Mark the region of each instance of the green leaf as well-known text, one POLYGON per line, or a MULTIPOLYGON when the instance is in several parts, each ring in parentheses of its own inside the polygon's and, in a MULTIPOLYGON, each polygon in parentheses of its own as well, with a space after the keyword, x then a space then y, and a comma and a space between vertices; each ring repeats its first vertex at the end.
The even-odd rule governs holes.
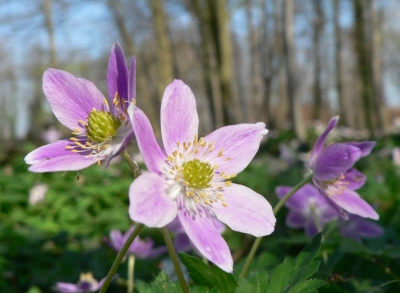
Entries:
POLYGON ((248 279, 249 280, 242 278, 239 280, 239 286, 236 288, 235 293, 249 293, 247 292, 256 293, 267 293, 268 291, 268 276, 266 272, 264 271, 258 271, 256 272, 251 272, 248 279))
POLYGON ((221 292, 217 289, 216 288, 210 289, 208 287, 204 286, 198 286, 194 287, 191 287, 189 291, 191 292, 189 293, 218 293, 221 292))
POLYGON ((179 283, 171 283, 167 274, 163 271, 161 271, 161 272, 151 284, 152 289, 153 291, 151 292, 160 293, 182 293, 182 290, 179 283))
POLYGON ((285 293, 290 291, 294 287, 302 281, 310 277, 318 270, 320 262, 318 261, 313 261, 319 251, 322 234, 320 233, 315 236, 310 244, 306 246, 302 252, 298 256, 294 262, 291 258, 286 258, 283 263, 278 266, 273 273, 269 287, 270 290, 269 293, 285 293))
POLYGON ((289 290, 289 293, 315 293, 317 292, 316 288, 317 289, 325 284, 325 281, 316 279, 312 280, 307 280, 297 284, 289 290))
POLYGON ((179 254, 182 261, 188 270, 190 276, 196 285, 203 285, 212 288, 216 288, 220 290, 220 292, 233 292, 238 285, 232 274, 227 273, 212 264, 209 266, 202 261, 198 258, 190 256, 184 253, 180 252, 179 254))

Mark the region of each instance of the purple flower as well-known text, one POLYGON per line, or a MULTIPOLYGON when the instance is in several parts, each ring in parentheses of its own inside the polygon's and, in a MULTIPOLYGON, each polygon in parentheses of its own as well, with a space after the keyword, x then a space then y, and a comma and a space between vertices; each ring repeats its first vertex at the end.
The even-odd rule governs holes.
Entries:
POLYGON ((335 116, 330 121, 327 128, 317 140, 312 151, 309 162, 309 166, 313 173, 313 178, 314 182, 320 189, 330 205, 345 218, 347 218, 346 214, 343 210, 360 216, 378 220, 379 216, 372 207, 354 191, 360 188, 365 183, 366 177, 358 171, 352 168, 355 162, 359 159, 369 154, 376 143, 372 141, 357 142, 337 143, 331 144, 324 148, 324 143, 326 138, 329 133, 337 124, 339 117, 335 116))
MULTIPOLYGON (((176 217, 173 221, 168 224, 167 226, 169 230, 175 233, 174 244, 175 249, 178 251, 187 252, 193 249, 199 254, 201 255, 201 254, 190 240, 185 231, 181 223, 180 222, 179 217, 176 217)), ((217 231, 221 234, 225 231, 226 227, 225 225, 215 218, 216 217, 210 216, 211 220, 213 224, 217 231)))
POLYGON ((165 90, 161 107, 161 126, 163 143, 165 151, 158 146, 148 118, 136 107, 132 118, 137 142, 149 171, 138 177, 130 187, 130 203, 129 212, 132 220, 153 227, 163 227, 172 221, 177 215, 187 235, 201 254, 227 272, 231 272, 233 268, 233 260, 228 246, 212 222, 211 215, 236 231, 248 233, 258 237, 268 235, 273 232, 276 220, 271 206, 263 196, 244 186, 232 183, 229 179, 234 177, 246 167, 257 152, 262 138, 267 132, 264 123, 234 125, 223 127, 198 140, 198 117, 195 98, 190 88, 180 80, 175 80, 165 90))
POLYGON ((112 48, 109 60, 107 77, 109 94, 111 103, 101 93, 92 82, 82 78, 78 78, 67 72, 54 69, 47 69, 43 76, 43 90, 57 119, 63 124, 72 130, 73 138, 57 141, 34 150, 25 157, 26 163, 32 165, 29 170, 35 172, 70 171, 83 169, 106 158, 106 165, 124 149, 133 135, 133 130, 128 115, 128 107, 135 98, 135 57, 131 59, 129 73, 123 52, 119 44, 115 43, 112 48))
POLYGON ((94 292, 99 290, 103 284, 105 280, 105 278, 98 282, 97 280, 93 278, 93 276, 91 272, 87 273, 82 273, 81 272, 80 279, 76 284, 71 283, 57 282, 55 287, 53 287, 53 290, 63 293, 79 293, 94 292))
POLYGON ((341 219, 339 221, 339 230, 343 237, 352 238, 358 242, 362 244, 362 238, 375 238, 380 236, 384 234, 383 228, 376 224, 357 215, 349 214, 349 220, 346 221, 341 219))
MULTIPOLYGON (((289 208, 289 212, 286 219, 286 226, 293 228, 304 228, 307 235, 314 236, 324 228, 325 224, 337 218, 337 212, 329 206, 325 199, 315 187, 311 184, 306 184, 292 195, 286 202, 285 206, 289 208)), ((278 186, 275 191, 280 199, 284 197, 293 187, 287 186, 278 186)))
MULTIPOLYGON (((138 236, 137 236, 132 243, 126 253, 131 254, 140 259, 155 258, 166 252, 168 250, 165 246, 153 248, 154 242, 152 238, 147 238, 143 240, 138 236)), ((124 234, 122 234, 121 231, 114 229, 110 231, 110 238, 105 238, 105 242, 111 247, 118 252, 122 249, 122 247, 130 235, 133 231, 135 227, 133 226, 124 234)))

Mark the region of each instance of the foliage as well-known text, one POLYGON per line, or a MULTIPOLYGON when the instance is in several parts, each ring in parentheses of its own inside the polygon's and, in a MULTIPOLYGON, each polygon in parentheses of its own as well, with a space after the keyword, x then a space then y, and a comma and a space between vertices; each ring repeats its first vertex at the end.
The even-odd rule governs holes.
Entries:
MULTIPOLYGON (((21 153, 10 157, 0 167, 0 292, 24 292, 49 293, 56 282, 76 282, 81 272, 92 271, 95 278, 100 279, 106 275, 115 257, 115 252, 102 243, 102 237, 107 236, 111 229, 128 230, 129 224, 127 191, 133 179, 129 168, 121 163, 112 164, 106 169, 96 166, 84 170, 78 174, 73 172, 37 174, 29 173, 22 157, 33 147, 28 145, 21 153), (49 187, 44 200, 33 205, 28 204, 29 191, 37 183, 46 183, 49 187)), ((320 243, 320 235, 313 240, 305 235, 303 230, 293 230, 285 226, 286 209, 282 209, 277 216, 277 225, 274 234, 264 238, 245 278, 238 277, 253 240, 250 236, 238 233, 228 229, 223 235, 232 251, 235 262, 233 275, 226 273, 194 256, 181 253, 180 257, 190 276, 190 292, 202 293, 231 292, 285 292, 289 293, 300 292, 400 292, 400 283, 396 281, 400 275, 400 200, 398 192, 400 168, 392 163, 389 150, 400 143, 397 139, 386 138, 379 142, 372 155, 358 162, 356 167, 368 177, 366 185, 358 191, 361 196, 376 206, 381 217, 378 223, 386 230, 381 238, 365 239, 361 244, 351 239, 344 239, 339 233, 335 222, 327 226, 320 243)), ((297 160, 292 166, 278 158, 277 147, 281 140, 271 140, 263 148, 250 166, 234 180, 238 183, 245 184, 263 195, 274 205, 277 201, 274 189, 278 184, 294 185, 301 179, 305 169, 303 161, 297 160)), ((164 262, 166 258, 153 260, 135 260, 135 287, 137 292, 182 292, 174 275, 169 275, 164 262)), ((111 285, 109 292, 126 292, 127 262, 123 262, 118 270, 119 276, 111 285)), ((152 236, 158 245, 163 245, 161 234, 155 229, 145 229, 140 237, 152 236)), ((301 146, 302 150, 309 150, 308 146, 301 146)))

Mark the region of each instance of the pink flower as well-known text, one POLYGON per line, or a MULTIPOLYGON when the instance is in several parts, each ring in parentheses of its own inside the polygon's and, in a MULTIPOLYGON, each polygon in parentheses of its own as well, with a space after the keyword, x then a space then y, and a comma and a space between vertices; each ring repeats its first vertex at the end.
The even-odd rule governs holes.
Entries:
POLYGON ((263 137, 267 132, 264 123, 234 125, 223 127, 202 138, 198 138, 198 117, 195 98, 190 88, 180 80, 175 80, 165 90, 161 107, 161 126, 164 151, 159 147, 148 119, 140 109, 136 108, 131 118, 138 144, 145 163, 149 171, 138 177, 131 185, 129 194, 130 198, 129 214, 132 220, 153 227, 163 227, 172 221, 177 215, 187 235, 201 254, 225 271, 229 272, 233 271, 233 261, 228 245, 212 223, 212 216, 229 226, 233 230, 251 234, 258 237, 272 234, 276 220, 271 206, 263 196, 244 186, 232 183, 229 179, 233 178, 249 164, 258 150, 263 137))
POLYGON ((67 72, 54 69, 47 69, 43 76, 43 90, 54 114, 60 122, 72 130, 73 137, 46 145, 31 152, 25 158, 26 163, 32 165, 29 170, 33 172, 46 172, 79 170, 105 159, 107 166, 111 159, 121 153, 133 136, 133 130, 127 112, 129 106, 135 97, 135 58, 132 56, 129 73, 126 64, 125 58, 120 46, 117 42, 112 48, 109 60, 107 78, 110 103, 92 82, 82 78, 78 78, 67 72))

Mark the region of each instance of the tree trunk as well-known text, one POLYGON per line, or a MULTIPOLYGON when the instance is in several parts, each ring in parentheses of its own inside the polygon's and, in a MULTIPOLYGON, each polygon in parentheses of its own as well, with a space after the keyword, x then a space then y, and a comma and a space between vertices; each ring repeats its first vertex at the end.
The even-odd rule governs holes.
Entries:
POLYGON ((52 0, 44 0, 43 5, 43 11, 45 18, 45 25, 47 32, 49 40, 50 63, 50 67, 55 68, 57 68, 57 58, 56 54, 57 52, 56 48, 55 37, 53 21, 52 4, 52 0))
POLYGON ((241 119, 237 119, 240 113, 235 104, 235 100, 233 96, 233 92, 231 87, 232 75, 232 47, 229 26, 229 17, 226 8, 226 1, 222 0, 216 1, 208 0, 209 10, 215 49, 216 49, 217 60, 220 85, 225 125, 232 124, 241 119))
POLYGON ((373 95, 373 80, 371 58, 371 53, 368 49, 368 44, 365 29, 365 1, 361 0, 354 0, 354 9, 355 29, 354 36, 355 48, 357 56, 357 65, 359 74, 361 81, 361 94, 364 111, 365 121, 367 128, 370 132, 371 136, 374 136, 375 126, 374 128, 373 95))
POLYGON ((339 107, 339 112, 341 118, 339 124, 348 126, 348 121, 345 109, 346 109, 343 91, 342 72, 343 72, 342 63, 341 53, 342 49, 342 45, 341 30, 339 22, 340 16, 340 0, 333 0, 334 8, 334 24, 335 46, 335 65, 336 87, 337 96, 339 107))
POLYGON ((382 43, 381 20, 377 10, 374 4, 374 1, 371 1, 370 5, 372 29, 372 68, 374 84, 374 107, 377 125, 378 130, 380 131, 383 136, 387 128, 384 111, 385 109, 385 103, 383 86, 382 81, 383 80, 382 73, 382 68, 381 51, 382 43))
POLYGON ((314 51, 314 76, 313 95, 314 99, 313 108, 313 120, 321 119, 321 115, 323 103, 322 93, 321 74, 322 69, 321 54, 321 36, 323 32, 325 23, 325 18, 323 12, 322 4, 320 0, 313 0, 314 8, 314 23, 313 27, 314 31, 313 33, 314 51))
POLYGON ((294 47, 293 21, 294 15, 294 9, 293 0, 285 0, 284 3, 284 49, 286 73, 287 85, 287 91, 289 99, 289 120, 291 124, 291 127, 295 132, 298 138, 303 142, 306 138, 306 134, 304 126, 304 122, 302 119, 302 104, 300 99, 296 94, 297 83, 296 78, 296 65, 294 47))
POLYGON ((200 39, 200 45, 199 52, 200 52, 204 81, 206 96, 209 104, 212 120, 212 125, 213 129, 222 127, 224 125, 223 112, 219 79, 217 71, 216 56, 215 50, 213 50, 211 37, 210 18, 210 11, 207 2, 200 0, 188 0, 187 4, 189 8, 195 16, 197 20, 200 39))
POLYGON ((163 0, 154 0, 150 1, 153 20, 155 37, 157 57, 158 79, 157 83, 158 95, 161 102, 163 92, 167 85, 173 81, 173 76, 172 57, 171 46, 167 31, 167 23, 165 17, 165 13, 164 9, 163 0))

